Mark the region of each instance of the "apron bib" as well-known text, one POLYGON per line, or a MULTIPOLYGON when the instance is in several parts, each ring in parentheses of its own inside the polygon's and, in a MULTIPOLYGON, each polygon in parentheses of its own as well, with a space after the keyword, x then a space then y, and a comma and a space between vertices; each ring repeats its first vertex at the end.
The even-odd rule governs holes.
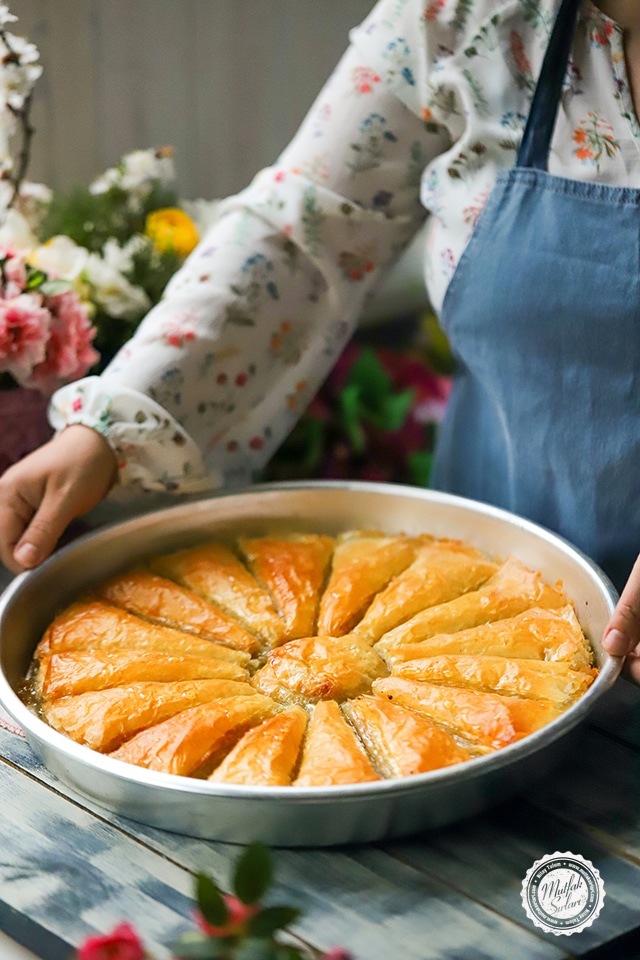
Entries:
POLYGON ((580 0, 563 0, 541 71, 515 168, 503 169, 447 290, 440 318, 460 367, 436 448, 433 486, 506 508, 558 532, 596 560, 619 586, 624 581, 640 549, 640 190, 565 179, 547 173, 547 159, 580 0))

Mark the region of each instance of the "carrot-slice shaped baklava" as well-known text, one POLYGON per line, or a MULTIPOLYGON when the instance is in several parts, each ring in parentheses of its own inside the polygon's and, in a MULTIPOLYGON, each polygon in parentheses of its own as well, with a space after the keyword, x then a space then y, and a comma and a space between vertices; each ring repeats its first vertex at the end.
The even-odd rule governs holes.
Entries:
POLYGON ((387 674, 388 670, 384 662, 365 641, 350 635, 342 638, 314 637, 290 641, 270 653, 267 662, 252 678, 252 685, 263 694, 270 696, 282 703, 297 703, 302 705, 320 700, 332 699, 342 701, 368 690, 373 679, 387 674))
POLYGON ((50 699, 78 694, 93 690, 99 690, 139 681, 169 681, 203 679, 222 679, 244 681, 248 676, 247 671, 236 665, 222 660, 188 656, 168 656, 159 654, 134 652, 109 655, 74 651, 69 653, 53 654, 41 660, 36 680, 36 686, 43 698, 50 699))
POLYGON ((374 681, 373 692, 398 704, 420 712, 452 733, 493 749, 503 747, 535 731, 560 715, 558 706, 543 700, 523 699, 456 687, 419 682, 397 677, 390 677, 374 681))
POLYGON ((546 583, 539 572, 530 569, 514 558, 510 558, 484 586, 447 602, 424 610, 388 632, 378 641, 380 650, 386 653, 396 645, 421 641, 440 633, 450 633, 513 616, 534 606, 545 608, 558 608, 566 605, 567 599, 562 591, 546 583))
POLYGON ((99 596, 109 603, 164 626, 174 627, 253 654, 260 648, 259 641, 233 618, 214 605, 192 591, 168 579, 146 570, 138 569, 116 576, 96 589, 99 596))
POLYGON ((238 619, 243 626, 270 646, 280 643, 286 636, 285 623, 279 616, 267 591, 262 588, 231 549, 217 541, 156 558, 149 562, 153 571, 179 583, 219 606, 227 613, 238 619))
POLYGON ((258 581, 266 587, 273 599, 276 607, 285 622, 287 640, 314 635, 319 601, 334 548, 334 539, 328 536, 299 534, 288 537, 239 538, 239 547, 250 569, 258 581))
POLYGON ((385 633, 425 608, 446 602, 476 589, 498 571, 498 565, 472 546, 455 540, 441 540, 422 546, 413 562, 374 597, 364 616, 354 629, 356 634, 373 644, 385 633))
POLYGON ((403 536, 390 537, 376 532, 353 531, 339 536, 334 552, 330 577, 321 599, 317 628, 318 635, 340 636, 352 629, 360 619, 375 595, 412 562, 421 543, 420 539, 403 536))
POLYGON ((293 772, 297 765, 302 741, 308 722, 308 716, 304 710, 294 706, 273 717, 269 718, 246 733, 209 777, 211 781, 254 785, 283 786, 290 784, 293 772))
POLYGON ((108 756, 113 758, 158 771, 180 775, 190 775, 239 738, 247 729, 276 712, 277 706, 266 698, 257 695, 252 697, 235 697, 194 706, 137 734, 108 756))
POLYGON ((488 623, 453 633, 442 633, 414 643, 381 643, 376 646, 388 664, 393 665, 404 661, 444 655, 499 656, 527 659, 564 662, 574 670, 589 670, 592 658, 592 652, 571 605, 554 610, 546 610, 535 607, 513 617, 488 623))
POLYGON ((453 737, 421 714, 400 706, 380 697, 363 696, 345 703, 343 710, 355 728, 379 770, 387 777, 409 776, 457 764, 470 759, 470 753, 457 744, 453 737))
POLYGON ((408 679, 468 688, 527 698, 542 699, 561 704, 567 704, 587 691, 594 678, 592 673, 572 670, 566 663, 516 659, 501 657, 458 655, 442 655, 430 658, 410 661, 394 666, 393 675, 408 679))
POLYGON ((293 787, 325 786, 373 781, 380 779, 353 730, 343 716, 339 707, 334 701, 321 701, 316 705, 309 726, 297 777, 293 783, 293 787))
POLYGON ((225 660, 244 667, 250 660, 249 653, 170 628, 148 622, 124 610, 97 600, 76 602, 60 614, 47 629, 37 649, 37 657, 44 657, 52 653, 89 650, 93 652, 112 653, 137 651, 179 656, 193 656, 225 660))
POLYGON ((210 679, 206 680, 167 682, 139 682, 117 687, 65 697, 43 704, 43 712, 48 722, 56 729, 79 742, 99 751, 113 750, 140 730, 169 718, 175 714, 198 704, 235 696, 253 696, 256 692, 248 683, 228 680, 210 679))

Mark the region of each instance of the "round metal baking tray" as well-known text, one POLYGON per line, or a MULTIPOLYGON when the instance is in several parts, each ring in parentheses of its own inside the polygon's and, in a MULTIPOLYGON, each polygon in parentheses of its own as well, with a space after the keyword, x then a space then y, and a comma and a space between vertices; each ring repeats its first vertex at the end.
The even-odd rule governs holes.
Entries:
POLYGON ((542 528, 499 509, 457 497, 410 487, 358 482, 303 482, 266 485, 238 494, 219 496, 166 509, 98 530, 73 542, 36 570, 17 576, 0 600, 0 702, 24 730, 30 744, 53 774, 103 807, 131 819, 179 833, 237 843, 259 840, 277 846, 320 846, 372 841, 437 827, 471 815, 516 792, 547 773, 563 754, 571 733, 618 676, 622 661, 603 652, 600 641, 617 597, 608 579, 590 560, 564 540, 542 528), (588 692, 554 722, 515 744, 462 765, 395 780, 321 788, 253 787, 215 783, 149 771, 105 757, 57 733, 29 710, 17 694, 41 634, 57 612, 85 588, 149 557, 212 538, 241 533, 254 536, 288 530, 332 533, 357 528, 458 537, 502 559, 511 554, 542 573, 551 584, 561 580, 593 647, 599 674, 588 692))

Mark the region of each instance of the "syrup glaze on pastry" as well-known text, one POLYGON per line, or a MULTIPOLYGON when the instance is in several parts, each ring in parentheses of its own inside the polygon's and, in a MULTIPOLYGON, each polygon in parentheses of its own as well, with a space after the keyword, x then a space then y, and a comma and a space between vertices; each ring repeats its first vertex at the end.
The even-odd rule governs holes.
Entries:
POLYGON ((340 785, 415 775, 466 762, 514 743, 557 718, 589 688, 596 674, 590 647, 565 592, 513 557, 502 562, 459 540, 355 530, 334 537, 295 531, 271 536, 240 537, 233 543, 211 542, 173 552, 103 582, 61 611, 47 628, 37 648, 26 691, 30 704, 59 732, 114 759, 167 773, 231 783, 299 788, 340 785))

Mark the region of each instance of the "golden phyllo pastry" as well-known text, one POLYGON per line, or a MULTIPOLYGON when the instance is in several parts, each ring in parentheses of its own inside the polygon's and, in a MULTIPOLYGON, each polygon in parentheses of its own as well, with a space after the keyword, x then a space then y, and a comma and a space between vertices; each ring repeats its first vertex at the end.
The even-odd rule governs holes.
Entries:
POLYGON ((55 619, 45 633, 37 651, 37 656, 41 659, 50 654, 77 651, 101 652, 108 655, 135 651, 178 656, 179 655, 220 659, 245 667, 251 658, 249 653, 170 628, 147 622, 123 610, 96 600, 76 602, 55 619))
POLYGON ((443 655, 430 658, 410 661, 394 666, 393 675, 415 680, 458 686, 527 698, 543 699, 562 704, 574 700, 586 691, 594 679, 591 673, 572 670, 566 663, 516 659, 501 657, 458 655, 443 655))
POLYGON ((227 613, 235 618, 248 630, 270 646, 280 643, 286 636, 285 623, 279 616, 267 591, 261 587, 233 551, 223 543, 211 542, 200 546, 187 549, 153 559, 150 564, 154 572, 177 582, 219 606, 227 613))
POLYGON ((114 578, 99 587, 97 591, 100 597, 108 603, 157 623, 201 636, 210 640, 252 653, 260 648, 260 642, 233 618, 195 593, 170 580, 143 569, 138 569, 114 578))
POLYGON ((353 730, 344 718, 338 705, 333 701, 322 701, 316 705, 309 727, 298 773, 293 785, 301 787, 342 785, 379 780, 378 776, 353 730))
POLYGON ((511 557, 482 587, 449 601, 423 610, 404 623, 386 633, 379 642, 379 649, 385 653, 398 644, 412 643, 426 639, 440 633, 452 633, 479 625, 513 616, 533 606, 552 609, 565 606, 568 600, 562 591, 544 582, 539 572, 531 570, 515 559, 511 557))
POLYGON ((444 655, 499 656, 538 660, 566 662, 572 669, 583 670, 590 668, 592 653, 571 606, 567 605, 556 610, 546 610, 534 607, 514 617, 496 621, 456 632, 436 635, 415 643, 391 642, 387 639, 376 647, 389 665, 411 660, 444 655))
POLYGON ((268 698, 257 696, 237 697, 206 703, 189 708, 158 724, 141 731, 109 755, 113 758, 158 771, 181 775, 191 775, 209 761, 214 755, 223 750, 246 730, 276 712, 277 706, 268 698))
POLYGON ((110 654, 96 654, 72 651, 68 653, 52 654, 41 660, 36 680, 37 687, 42 697, 48 699, 79 694, 91 690, 99 690, 139 681, 170 681, 214 678, 241 681, 248 679, 248 672, 235 664, 217 659, 191 656, 171 656, 162 654, 137 652, 110 654))
POLYGON ((43 712, 48 722, 55 728, 75 740, 101 751, 113 750, 123 741, 137 732, 198 704, 238 696, 251 696, 256 693, 249 683, 229 680, 209 679, 168 682, 138 682, 116 687, 64 697, 43 703, 43 712))
POLYGON ((302 741, 308 722, 308 716, 304 710, 294 706, 266 720, 243 735, 241 739, 209 777, 210 781, 269 786, 285 786, 290 784, 294 770, 297 765, 302 741))
POLYGON ((391 537, 375 532, 357 531, 339 536, 334 553, 330 577, 321 599, 317 628, 318 635, 342 636, 355 626, 377 593, 412 562, 420 545, 419 539, 403 536, 391 537))
POLYGON ((383 696, 397 704, 417 711, 442 726, 445 730, 492 749, 503 747, 538 729, 560 715, 561 710, 549 701, 522 699, 462 688, 414 681, 398 677, 390 677, 373 682, 373 689, 376 694, 383 696))
POLYGON ((334 539, 326 536, 301 535, 288 537, 239 538, 240 549, 256 579, 268 590, 286 626, 286 639, 293 639, 314 635, 319 602, 334 548, 334 539))
POLYGON ((446 602, 476 589, 496 572, 497 564, 471 546, 455 540, 442 540, 429 543, 421 547, 412 563, 375 596, 363 617, 354 629, 354 633, 373 644, 385 633, 426 608, 446 602))
POLYGON ((393 703, 381 697, 363 696, 346 703, 343 709, 376 763, 376 767, 387 777, 397 777, 408 776, 458 764, 470 759, 470 753, 456 743, 455 739, 441 728, 420 714, 393 703))
POLYGON ((350 635, 341 638, 315 637, 292 641, 271 652, 265 665, 253 676, 252 683, 256 689, 282 703, 306 703, 330 699, 340 702, 370 689, 371 682, 377 677, 384 676, 388 672, 383 660, 364 641, 350 635))

